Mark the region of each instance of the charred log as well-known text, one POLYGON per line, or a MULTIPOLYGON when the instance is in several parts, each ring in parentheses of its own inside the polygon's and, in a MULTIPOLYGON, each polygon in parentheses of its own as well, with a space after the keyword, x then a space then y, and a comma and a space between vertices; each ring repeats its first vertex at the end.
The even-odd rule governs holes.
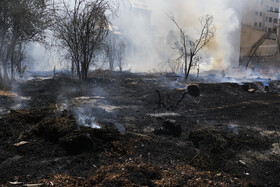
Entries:
POLYGON ((158 96, 158 103, 157 101, 158 108, 164 107, 162 108, 167 108, 165 104, 163 103, 160 91, 159 90, 155 90, 158 96))
POLYGON ((188 86, 187 90, 188 88, 188 94, 192 96, 193 97, 199 97, 200 95, 200 90, 198 86, 194 85, 189 85, 191 86, 188 86))

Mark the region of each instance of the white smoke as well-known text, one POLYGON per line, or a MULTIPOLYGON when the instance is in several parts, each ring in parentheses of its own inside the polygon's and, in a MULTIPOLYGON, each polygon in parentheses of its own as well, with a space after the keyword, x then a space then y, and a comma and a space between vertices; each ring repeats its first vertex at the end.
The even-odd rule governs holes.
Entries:
POLYGON ((97 124, 95 122, 95 118, 92 113, 91 110, 85 107, 78 107, 74 112, 75 116, 77 120, 77 123, 81 126, 86 126, 88 127, 100 129, 101 127, 97 124))
MULTIPOLYGON (((214 69, 221 70, 226 68, 233 64, 236 66, 239 62, 239 43, 235 41, 240 40, 240 22, 239 17, 241 5, 240 0, 233 2, 229 0, 163 0, 148 0, 148 11, 143 8, 133 9, 128 2, 121 10, 120 17, 112 22, 119 26, 122 30, 123 35, 129 39, 130 43, 129 47, 133 49, 131 53, 128 56, 127 61, 133 71, 148 71, 154 68, 159 68, 159 64, 167 61, 167 58, 174 53, 173 46, 166 41, 167 36, 171 29, 177 31, 177 29, 172 21, 168 18, 167 13, 173 15, 180 26, 188 34, 193 38, 197 38, 201 29, 201 25, 199 20, 202 16, 211 15, 214 17, 214 22, 216 29, 216 34, 214 39, 205 49, 201 55, 206 56, 202 61, 207 63, 203 67, 203 69, 214 69), (149 14, 151 14, 151 23, 148 22, 149 14)), ((142 1, 131 1, 137 4, 142 1)))
MULTIPOLYGON (((132 8, 130 2, 138 4, 144 0, 121 0, 121 5, 118 16, 112 20, 113 25, 118 26, 123 36, 128 38, 128 47, 130 52, 125 59, 127 65, 127 69, 134 71, 150 71, 154 69, 159 70, 170 70, 166 62, 170 56, 174 56, 175 51, 172 46, 176 41, 167 42, 167 38, 168 34, 171 30, 178 31, 173 22, 168 18, 167 13, 173 15, 179 24, 192 38, 196 38, 200 31, 201 27, 199 20, 202 16, 209 15, 213 16, 216 29, 215 39, 199 55, 203 55, 201 70, 220 70, 225 69, 231 66, 237 66, 239 62, 240 36, 240 17, 242 0, 236 0, 235 1, 225 0, 146 0, 148 7, 144 7, 137 9, 132 8)), ((38 70, 52 70, 55 65, 57 69, 65 67, 59 58, 54 58, 49 56, 42 46, 36 44, 30 50, 34 60, 33 69, 38 70)))

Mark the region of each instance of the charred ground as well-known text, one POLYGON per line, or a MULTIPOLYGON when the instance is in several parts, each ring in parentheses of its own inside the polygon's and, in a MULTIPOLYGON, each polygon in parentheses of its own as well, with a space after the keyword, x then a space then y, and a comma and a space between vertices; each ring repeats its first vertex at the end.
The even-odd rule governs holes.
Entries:
POLYGON ((178 106, 174 105, 187 91, 184 83, 176 82, 173 77, 162 76, 156 75, 108 72, 92 73, 90 80, 83 82, 69 78, 59 77, 48 79, 36 79, 20 83, 15 83, 18 95, 8 92, 2 91, 0 95, 1 106, 0 131, 0 184, 8 185, 12 181, 17 181, 25 183, 41 183, 45 185, 81 186, 104 185, 165 185, 178 186, 182 185, 195 186, 236 186, 259 185, 276 186, 280 184, 280 154, 279 141, 280 81, 271 81, 268 92, 261 83, 247 83, 243 86, 235 83, 196 83, 200 90, 200 97, 194 97, 186 94, 178 106), (78 125, 79 112, 82 110, 88 117, 92 117, 102 129, 96 129, 78 125), (177 106, 168 108, 159 103, 159 99, 166 106, 177 106))

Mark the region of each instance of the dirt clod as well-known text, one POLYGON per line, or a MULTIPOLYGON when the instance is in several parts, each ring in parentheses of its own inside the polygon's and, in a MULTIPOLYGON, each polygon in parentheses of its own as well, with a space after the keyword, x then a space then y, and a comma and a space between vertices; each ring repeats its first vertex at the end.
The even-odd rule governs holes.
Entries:
POLYGON ((182 129, 180 125, 175 122, 177 121, 171 120, 167 120, 163 122, 162 127, 154 130, 154 134, 159 135, 166 135, 170 136, 179 137, 182 133, 182 129))

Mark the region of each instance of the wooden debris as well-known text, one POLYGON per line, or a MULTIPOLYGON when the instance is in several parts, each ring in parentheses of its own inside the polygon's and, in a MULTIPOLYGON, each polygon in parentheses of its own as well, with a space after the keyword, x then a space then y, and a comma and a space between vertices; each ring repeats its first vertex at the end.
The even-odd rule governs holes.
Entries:
POLYGON ((28 143, 27 141, 21 141, 21 142, 13 144, 14 146, 18 147, 22 145, 24 145, 28 143))

